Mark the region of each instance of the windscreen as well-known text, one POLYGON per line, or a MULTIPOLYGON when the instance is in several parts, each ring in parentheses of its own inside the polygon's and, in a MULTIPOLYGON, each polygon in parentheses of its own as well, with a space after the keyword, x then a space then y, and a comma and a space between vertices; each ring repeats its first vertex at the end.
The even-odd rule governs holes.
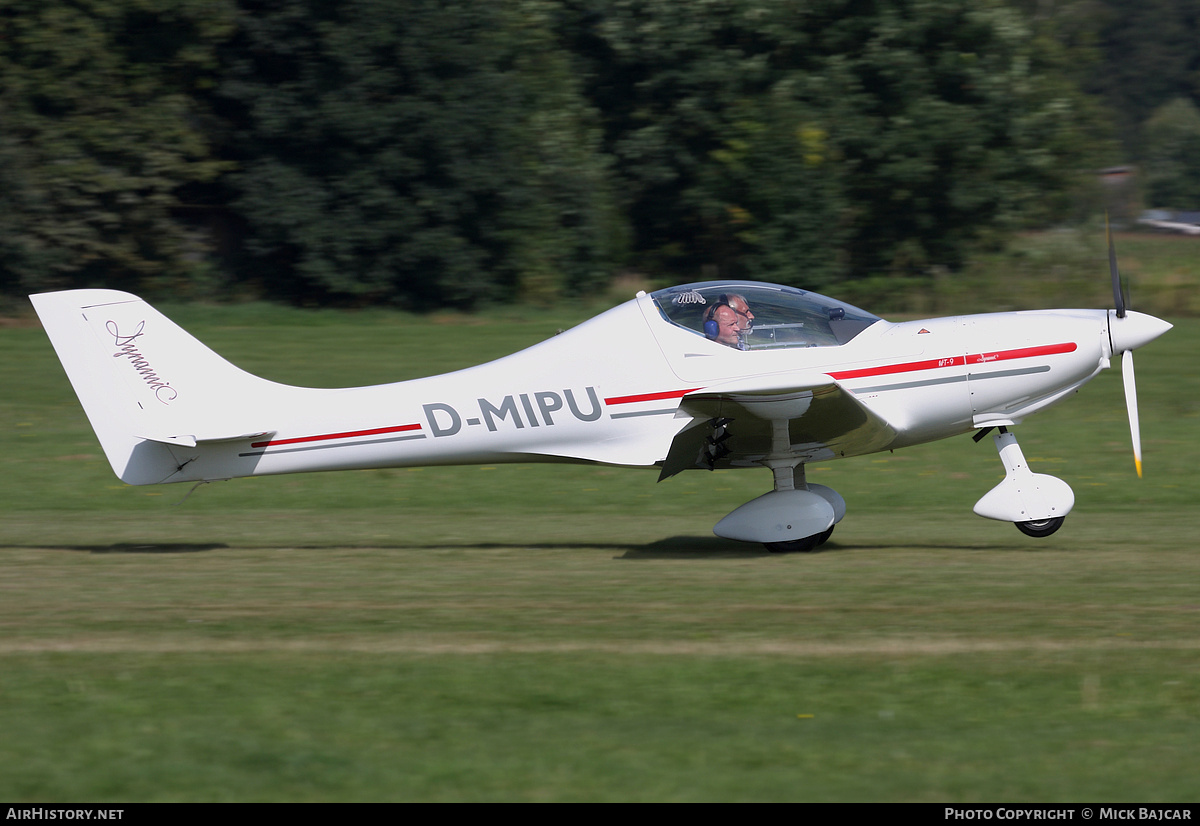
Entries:
POLYGON ((783 348, 839 346, 881 319, 856 307, 819 294, 789 287, 752 282, 714 281, 679 286, 654 292, 651 296, 663 317, 672 323, 735 349, 751 351, 783 348))

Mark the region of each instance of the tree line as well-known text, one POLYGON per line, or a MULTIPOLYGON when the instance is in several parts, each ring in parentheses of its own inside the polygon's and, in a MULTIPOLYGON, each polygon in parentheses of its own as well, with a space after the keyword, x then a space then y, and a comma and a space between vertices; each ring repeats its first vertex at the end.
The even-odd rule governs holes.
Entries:
POLYGON ((846 279, 959 267, 973 250, 1017 229, 1069 220, 1087 205, 1087 187, 1098 167, 1126 159, 1147 163, 1169 200, 1200 202, 1195 143, 1200 132, 1200 0, 488 0, 0 0, 0 291, 11 295, 76 286, 112 286, 173 295, 255 295, 296 302, 467 308, 496 300, 548 300, 601 288, 622 269, 665 280, 743 277, 821 289, 846 279), (1133 92, 1153 76, 1153 94, 1133 92))

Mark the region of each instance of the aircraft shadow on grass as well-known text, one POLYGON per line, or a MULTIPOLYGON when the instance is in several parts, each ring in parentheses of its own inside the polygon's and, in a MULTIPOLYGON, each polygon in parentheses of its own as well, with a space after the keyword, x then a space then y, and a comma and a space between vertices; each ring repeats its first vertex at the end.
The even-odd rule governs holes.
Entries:
MULTIPOLYGON (((269 550, 330 550, 350 548, 372 548, 393 549, 398 551, 428 549, 475 551, 512 549, 547 550, 580 550, 592 548, 623 551, 616 559, 636 561, 660 559, 684 560, 689 559, 743 558, 769 555, 766 550, 748 549, 744 544, 714 536, 694 535, 679 535, 644 543, 572 542, 485 542, 456 544, 360 543, 334 544, 288 544, 273 546, 269 550)), ((229 544, 220 542, 122 542, 104 543, 37 545, 12 545, 0 547, 33 547, 40 550, 79 552, 97 554, 183 554, 232 549, 229 544)), ((992 553, 1011 550, 1028 553, 1031 548, 1003 542, 977 542, 973 543, 935 543, 929 547, 941 550, 976 551, 992 553)), ((913 542, 892 541, 846 544, 831 541, 821 546, 820 553, 883 550, 913 547, 913 542)))
MULTIPOLYGON (((743 558, 750 556, 769 556, 766 550, 759 552, 747 549, 742 545, 714 537, 690 536, 675 536, 640 546, 629 546, 624 559, 674 559, 697 558, 709 559, 718 557, 743 558)), ((914 543, 899 540, 888 542, 848 543, 828 542, 821 545, 814 553, 872 551, 913 547, 914 543)), ((1029 553, 1030 548, 1003 542, 947 543, 940 542, 929 545, 931 549, 942 550, 998 552, 1011 549, 1029 553)))
POLYGON ((64 544, 31 546, 43 550, 60 550, 98 554, 173 554, 192 553, 228 549, 229 545, 222 543, 198 543, 164 542, 148 543, 126 542, 124 543, 92 544, 64 544))

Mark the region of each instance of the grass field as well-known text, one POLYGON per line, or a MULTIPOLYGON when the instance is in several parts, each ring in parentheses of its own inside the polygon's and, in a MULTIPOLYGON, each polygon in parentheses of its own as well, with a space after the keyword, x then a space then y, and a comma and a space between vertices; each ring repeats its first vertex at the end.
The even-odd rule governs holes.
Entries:
MULTIPOLYGON (((1134 476, 1118 369, 1017 430, 1034 469, 1059 475, 1075 487, 1078 505, 1058 535, 1040 541, 971 514, 971 504, 1003 475, 993 447, 968 438, 809 468, 810 478, 840 490, 850 513, 822 553, 778 556, 711 536, 715 520, 771 486, 767 471, 689 473, 657 485, 655 472, 574 466, 437 468, 248 479, 203 486, 181 505, 186 487, 127 488, 112 475, 43 333, 32 325, 0 329, 4 517, 0 524, 0 799, 9 801, 362 800, 676 800, 1195 801, 1200 793, 1200 587, 1198 450, 1200 321, 1179 318, 1176 329, 1137 354, 1147 478, 1134 476)), ((328 386, 389 381, 461 367, 528 345, 579 319, 566 312, 421 319, 390 313, 303 313, 250 305, 230 308, 170 307, 167 312, 236 364, 278 381, 328 386)))

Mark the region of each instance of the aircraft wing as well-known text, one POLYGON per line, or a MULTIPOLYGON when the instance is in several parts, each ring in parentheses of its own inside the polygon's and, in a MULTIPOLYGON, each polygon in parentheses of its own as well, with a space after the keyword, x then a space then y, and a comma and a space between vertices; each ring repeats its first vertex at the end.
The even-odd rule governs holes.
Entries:
POLYGON ((822 374, 766 388, 730 385, 706 388, 683 397, 679 412, 693 416, 692 422, 675 436, 663 465, 660 481, 689 468, 712 469, 756 464, 766 458, 795 458, 805 463, 873 452, 887 447, 897 436, 895 428, 864 405, 828 375, 822 374), (788 446, 782 452, 773 446, 774 421, 787 421, 788 446))

